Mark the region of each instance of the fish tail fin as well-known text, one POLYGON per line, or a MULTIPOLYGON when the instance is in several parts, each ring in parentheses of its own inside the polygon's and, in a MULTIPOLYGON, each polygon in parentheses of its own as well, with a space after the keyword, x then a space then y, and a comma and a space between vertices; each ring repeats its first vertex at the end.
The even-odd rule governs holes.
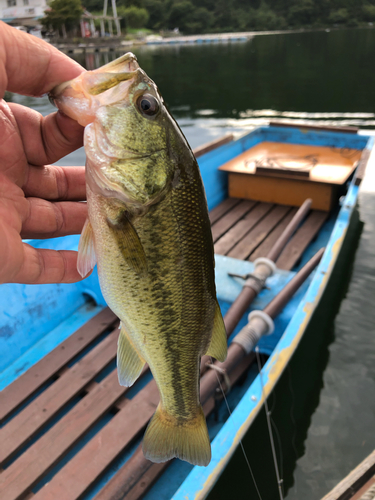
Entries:
POLYGON ((159 405, 146 430, 143 443, 143 452, 146 458, 153 462, 160 463, 176 457, 186 461, 194 465, 207 466, 211 459, 211 447, 205 418, 202 407, 199 407, 197 416, 189 420, 182 424, 164 410, 159 405))

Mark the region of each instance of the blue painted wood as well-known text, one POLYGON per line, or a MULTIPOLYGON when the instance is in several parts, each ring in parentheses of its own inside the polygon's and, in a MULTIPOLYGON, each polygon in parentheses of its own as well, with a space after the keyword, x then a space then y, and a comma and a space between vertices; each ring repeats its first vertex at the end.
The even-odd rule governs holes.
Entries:
POLYGON ((75 311, 57 326, 32 345, 24 354, 20 356, 11 364, 0 373, 0 391, 24 373, 46 355, 103 309, 104 306, 95 304, 91 302, 85 302, 80 308, 75 311))

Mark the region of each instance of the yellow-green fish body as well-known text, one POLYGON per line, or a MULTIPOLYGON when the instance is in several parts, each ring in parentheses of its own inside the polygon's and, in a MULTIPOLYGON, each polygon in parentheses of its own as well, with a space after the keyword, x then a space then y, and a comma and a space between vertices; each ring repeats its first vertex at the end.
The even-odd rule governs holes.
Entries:
POLYGON ((64 112, 86 125, 85 138, 87 181, 88 219, 80 239, 78 269, 85 275, 97 263, 101 289, 109 306, 122 321, 118 347, 118 370, 120 384, 128 386, 133 384, 147 361, 160 391, 160 403, 146 431, 143 446, 145 456, 156 463, 177 457, 202 466, 210 462, 210 444, 205 420, 199 398, 199 372, 201 356, 207 353, 221 360, 226 358, 226 335, 215 291, 213 246, 204 190, 197 163, 184 137, 166 109, 155 85, 138 66, 133 55, 129 54, 95 72, 85 73, 63 88, 55 91, 54 99, 64 112))

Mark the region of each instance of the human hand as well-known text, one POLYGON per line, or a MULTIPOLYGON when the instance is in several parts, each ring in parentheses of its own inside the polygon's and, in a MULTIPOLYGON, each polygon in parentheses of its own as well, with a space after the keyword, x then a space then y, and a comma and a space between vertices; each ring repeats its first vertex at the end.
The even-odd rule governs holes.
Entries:
POLYGON ((58 111, 45 117, 29 108, 2 100, 5 90, 26 95, 39 96, 49 91, 58 84, 73 78, 85 71, 82 67, 47 43, 37 38, 10 27, 0 21, 0 255, 0 283, 69 283, 82 279, 76 268, 77 252, 37 249, 22 242, 22 238, 47 238, 80 233, 87 215, 87 204, 79 202, 86 199, 84 167, 58 167, 50 164, 82 146, 84 129, 73 120, 58 111))

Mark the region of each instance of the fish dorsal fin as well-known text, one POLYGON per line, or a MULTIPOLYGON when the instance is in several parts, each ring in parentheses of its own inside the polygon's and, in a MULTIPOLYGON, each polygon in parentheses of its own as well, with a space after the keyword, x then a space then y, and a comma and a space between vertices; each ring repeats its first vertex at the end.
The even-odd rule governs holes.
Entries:
POLYGON ((84 277, 93 269, 96 263, 96 257, 95 253, 93 231, 92 226, 88 218, 87 218, 84 225, 79 242, 78 249, 77 269, 81 276, 84 277))
POLYGON ((126 212, 124 210, 119 217, 115 221, 108 217, 107 222, 117 242, 118 247, 122 255, 127 263, 137 274, 144 275, 147 273, 147 261, 144 249, 137 233, 127 216, 126 212))
POLYGON ((216 306, 215 313, 214 322, 211 340, 206 355, 211 356, 220 362, 224 362, 227 356, 227 337, 225 327, 220 308, 218 302, 216 302, 216 306))
POLYGON ((145 364, 145 361, 138 353, 130 339, 124 327, 121 322, 121 328, 118 341, 117 358, 118 377, 120 385, 128 387, 132 386, 137 379, 138 379, 145 364))

